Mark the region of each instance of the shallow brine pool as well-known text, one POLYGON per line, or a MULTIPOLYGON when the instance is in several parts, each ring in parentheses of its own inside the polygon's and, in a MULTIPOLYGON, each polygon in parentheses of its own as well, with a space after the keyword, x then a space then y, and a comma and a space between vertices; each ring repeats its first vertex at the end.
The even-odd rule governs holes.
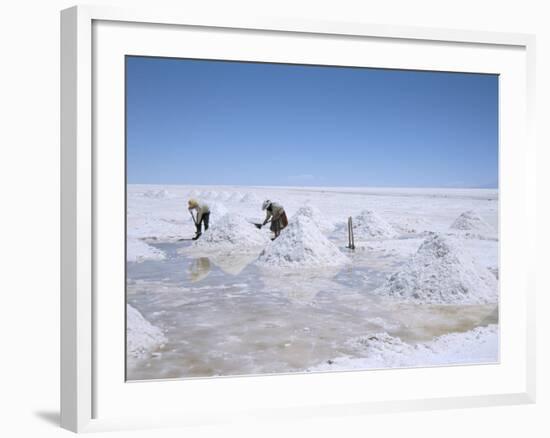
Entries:
POLYGON ((399 251, 379 251, 374 247, 347 253, 353 263, 339 271, 306 271, 290 274, 279 274, 262 270, 254 264, 256 254, 237 254, 213 257, 192 257, 181 252, 190 242, 155 244, 168 256, 163 260, 127 264, 127 302, 134 307, 150 322, 164 331, 166 341, 161 347, 141 358, 128 358, 127 379, 134 380, 201 377, 273 373, 304 372, 337 357, 361 357, 362 353, 350 339, 385 332, 408 343, 424 342, 449 332, 465 332, 476 327, 498 322, 496 305, 422 305, 403 303, 381 298, 372 292, 404 261, 408 247, 412 251, 418 247, 419 239, 397 239, 393 244, 400 246, 399 251))

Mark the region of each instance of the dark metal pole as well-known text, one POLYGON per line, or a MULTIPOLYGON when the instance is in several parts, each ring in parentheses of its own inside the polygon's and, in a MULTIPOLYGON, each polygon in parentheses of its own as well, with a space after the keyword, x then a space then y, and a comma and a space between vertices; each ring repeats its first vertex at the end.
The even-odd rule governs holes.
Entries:
POLYGON ((354 235, 352 219, 350 216, 350 222, 351 240, 351 249, 353 250, 355 249, 354 240, 354 235))
POLYGON ((352 217, 349 217, 348 220, 348 248, 354 250, 355 248, 354 241, 353 226, 352 221, 352 217))

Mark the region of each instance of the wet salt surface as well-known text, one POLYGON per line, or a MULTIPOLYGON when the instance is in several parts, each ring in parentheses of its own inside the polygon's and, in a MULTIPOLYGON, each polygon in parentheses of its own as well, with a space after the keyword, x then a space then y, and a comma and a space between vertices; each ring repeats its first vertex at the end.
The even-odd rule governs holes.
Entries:
MULTIPOLYGON (((353 337, 384 331, 407 342, 421 342, 449 332, 468 331, 478 326, 498 322, 496 305, 419 305, 386 300, 371 294, 403 260, 386 252, 382 254, 373 248, 348 254, 354 262, 341 270, 292 274, 275 274, 264 271, 253 264, 254 255, 233 256, 227 258, 191 257, 178 253, 179 249, 188 246, 190 242, 154 244, 167 255, 165 260, 127 263, 127 300, 150 322, 163 330, 168 341, 149 357, 128 361, 128 380, 134 380, 299 372, 337 356, 360 356, 347 341, 353 337)), ((413 249, 418 246, 418 239, 403 239, 393 244, 413 249)))

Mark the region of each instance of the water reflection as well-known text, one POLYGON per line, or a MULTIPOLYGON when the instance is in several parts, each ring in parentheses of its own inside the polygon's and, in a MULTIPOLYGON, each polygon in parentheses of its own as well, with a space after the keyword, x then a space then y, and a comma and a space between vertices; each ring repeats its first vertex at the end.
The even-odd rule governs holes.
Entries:
POLYGON ((209 258, 205 257, 199 257, 201 258, 192 259, 189 265, 188 270, 188 277, 190 282, 198 282, 206 278, 209 274, 211 270, 211 264, 209 258))
POLYGON ((337 283, 334 279, 339 270, 328 270, 313 272, 293 272, 287 273, 281 272, 277 275, 266 271, 262 272, 262 278, 265 288, 272 293, 279 294, 286 298, 289 302, 299 304, 307 304, 313 302, 320 291, 328 291, 332 293, 337 293, 342 290, 347 289, 344 285, 337 283))
POLYGON ((256 260, 258 254, 242 254, 227 253, 223 254, 219 254, 211 257, 210 259, 212 263, 220 268, 224 272, 230 275, 235 276, 239 275, 249 264, 256 260))
MULTIPOLYGON (((466 331, 478 326, 498 322, 498 310, 493 305, 420 305, 413 303, 400 303, 373 293, 385 280, 385 272, 371 267, 371 263, 363 263, 358 267, 328 270, 286 270, 265 269, 254 265, 255 254, 203 255, 195 258, 178 251, 188 243, 178 243, 161 247, 170 256, 163 260, 134 264, 129 267, 128 288, 128 302, 136 307, 151 324, 162 329, 167 339, 161 355, 131 364, 128 369, 129 380, 271 373, 302 371, 339 356, 356 356, 362 354, 350 340, 385 332, 407 343, 426 342, 437 336, 451 332, 466 331)), ((356 257, 367 257, 371 253, 355 251, 356 257)), ((392 257, 395 263, 401 261, 397 255, 392 257)))

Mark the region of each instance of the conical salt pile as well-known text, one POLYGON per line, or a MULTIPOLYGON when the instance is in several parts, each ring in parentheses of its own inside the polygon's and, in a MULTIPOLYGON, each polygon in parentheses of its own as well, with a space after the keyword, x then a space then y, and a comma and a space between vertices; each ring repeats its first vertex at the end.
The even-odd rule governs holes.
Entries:
POLYGON ((126 331, 127 335, 126 341, 127 343, 127 350, 129 357, 138 358, 145 356, 151 351, 165 343, 166 339, 162 331, 148 322, 137 309, 128 304, 127 309, 126 331))
POLYGON ((224 216, 228 213, 228 209, 224 206, 224 204, 219 202, 213 201, 207 203, 210 209, 210 223, 214 224, 216 223, 224 216))
POLYGON ((339 249, 322 234, 319 229, 312 220, 304 216, 299 216, 292 221, 287 228, 283 230, 278 238, 267 245, 258 258, 257 264, 264 267, 291 268, 320 268, 340 266, 348 261, 347 257, 339 251, 339 249))
POLYGON ((228 202, 239 202, 242 200, 243 196, 240 192, 233 192, 227 199, 228 202))
POLYGON ((453 223, 450 227, 453 230, 466 231, 471 232, 475 232, 485 234, 490 233, 494 233, 494 231, 474 210, 470 210, 462 213, 453 223))
POLYGON ((417 251, 401 270, 391 275, 383 286, 376 291, 380 294, 422 303, 460 304, 492 303, 497 301, 498 287, 495 277, 489 270, 477 264, 455 239, 439 234, 435 234, 424 241, 417 251))
POLYGON ((262 202, 258 196, 254 193, 248 192, 242 198, 240 202, 248 204, 254 204, 258 205, 258 209, 261 205, 261 201, 262 202))
POLYGON ((306 217, 313 221, 321 231, 326 232, 331 232, 334 228, 334 224, 326 219, 318 208, 309 204, 298 209, 294 215, 292 219, 302 216, 306 217))
POLYGON ((394 238, 397 234, 391 225, 375 212, 371 210, 364 210, 357 216, 353 218, 353 223, 355 238, 358 239, 381 239, 394 238))
POLYGON ((143 196, 147 198, 154 199, 165 199, 171 197, 168 191, 164 189, 159 189, 161 190, 148 190, 143 193, 143 196))
POLYGON ((234 250, 241 250, 245 251, 252 248, 264 246, 269 240, 269 234, 259 230, 239 215, 228 213, 223 216, 214 224, 197 240, 191 245, 191 250, 212 250, 216 251, 229 249, 234 250))

